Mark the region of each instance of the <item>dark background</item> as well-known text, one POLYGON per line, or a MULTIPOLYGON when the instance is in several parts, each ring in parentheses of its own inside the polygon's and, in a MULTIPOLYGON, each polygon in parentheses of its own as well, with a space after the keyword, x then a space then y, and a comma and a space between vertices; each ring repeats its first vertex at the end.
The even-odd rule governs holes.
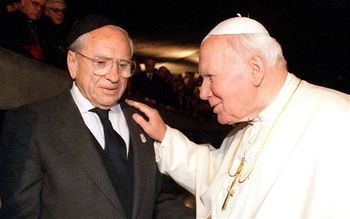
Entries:
POLYGON ((289 0, 285 1, 267 0, 219 0, 215 1, 189 0, 158 1, 108 0, 67 0, 68 5, 67 20, 72 21, 79 17, 89 13, 97 13, 104 14, 113 18, 123 27, 129 31, 131 37, 139 37, 162 41, 167 40, 179 45, 193 45, 198 46, 205 35, 217 24, 223 20, 235 16, 238 12, 243 16, 248 16, 259 21, 267 28, 271 35, 281 43, 290 71, 306 79, 315 83, 337 88, 349 92, 348 84, 344 85, 349 80, 350 57, 349 53, 350 45, 350 3, 346 0, 289 0))

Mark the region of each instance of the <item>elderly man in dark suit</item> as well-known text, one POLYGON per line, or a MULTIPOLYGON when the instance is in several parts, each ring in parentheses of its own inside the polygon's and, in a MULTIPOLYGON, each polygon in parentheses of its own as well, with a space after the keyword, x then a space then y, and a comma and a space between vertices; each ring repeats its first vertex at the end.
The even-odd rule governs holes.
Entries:
POLYGON ((132 42, 126 31, 116 25, 110 20, 101 16, 89 16, 75 23, 68 38, 70 46, 67 59, 68 69, 74 82, 72 88, 54 98, 25 106, 11 111, 6 115, 1 142, 2 155, 1 184, 1 195, 2 201, 1 218, 141 218, 178 218, 193 217, 192 213, 173 197, 161 192, 161 179, 154 160, 153 143, 131 119, 132 109, 123 104, 122 98, 128 80, 136 67, 132 59, 132 42))

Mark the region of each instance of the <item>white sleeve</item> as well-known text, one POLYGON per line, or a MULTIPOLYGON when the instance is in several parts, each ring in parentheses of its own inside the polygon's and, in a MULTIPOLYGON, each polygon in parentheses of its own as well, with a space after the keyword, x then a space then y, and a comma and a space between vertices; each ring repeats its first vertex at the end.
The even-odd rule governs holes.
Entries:
MULTIPOLYGON (((205 150, 209 153, 209 145, 202 145, 196 144, 192 142, 183 134, 179 131, 168 126, 167 127, 166 133, 161 143, 157 142, 154 145, 156 157, 156 161, 158 165, 159 170, 163 173, 168 175, 176 181, 180 185, 186 189, 190 192, 194 194, 196 185, 195 186, 196 180, 196 170, 198 153, 198 149, 205 150)), ((201 160, 201 162, 208 163, 204 160, 201 160)))

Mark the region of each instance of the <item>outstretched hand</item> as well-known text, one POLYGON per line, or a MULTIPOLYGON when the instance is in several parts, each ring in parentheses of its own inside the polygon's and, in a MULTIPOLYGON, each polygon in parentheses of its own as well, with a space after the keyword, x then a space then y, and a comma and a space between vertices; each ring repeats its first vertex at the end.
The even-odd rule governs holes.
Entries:
POLYGON ((156 141, 161 142, 163 139, 167 128, 166 125, 161 117, 159 113, 156 109, 150 107, 145 104, 135 101, 128 99, 124 101, 129 105, 141 111, 148 118, 148 122, 144 117, 136 113, 132 115, 132 117, 136 123, 140 125, 143 130, 152 138, 156 141))

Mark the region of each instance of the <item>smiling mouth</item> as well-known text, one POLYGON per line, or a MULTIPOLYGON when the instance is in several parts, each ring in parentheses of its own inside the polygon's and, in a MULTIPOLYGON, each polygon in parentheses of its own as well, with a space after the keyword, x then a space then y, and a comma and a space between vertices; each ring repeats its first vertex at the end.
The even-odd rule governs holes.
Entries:
POLYGON ((118 88, 103 88, 104 92, 108 94, 113 94, 117 92, 118 90, 118 88))
POLYGON ((114 88, 105 88, 103 89, 110 90, 117 90, 119 88, 116 87, 114 88))

